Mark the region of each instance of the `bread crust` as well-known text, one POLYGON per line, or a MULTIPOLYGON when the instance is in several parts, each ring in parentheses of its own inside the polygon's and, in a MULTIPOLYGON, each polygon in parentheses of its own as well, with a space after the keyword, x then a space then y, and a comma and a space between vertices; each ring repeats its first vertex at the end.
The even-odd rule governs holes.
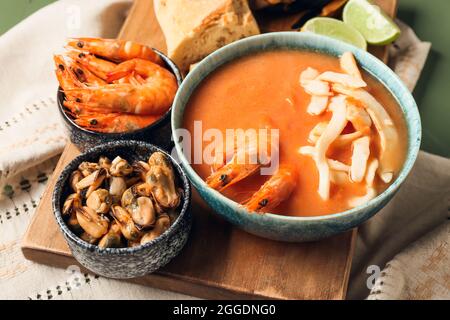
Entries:
POLYGON ((199 61, 212 52, 224 45, 248 36, 259 34, 259 29, 246 0, 206 0, 208 1, 197 0, 193 7, 193 0, 154 0, 155 12, 166 39, 169 57, 178 65, 183 72, 187 72, 191 64, 199 61), (202 15, 201 20, 196 22, 179 20, 195 15, 196 14, 202 15), (179 12, 183 12, 180 19, 179 12), (194 10, 198 12, 189 12, 194 10), (176 12, 178 17, 174 16, 176 12))

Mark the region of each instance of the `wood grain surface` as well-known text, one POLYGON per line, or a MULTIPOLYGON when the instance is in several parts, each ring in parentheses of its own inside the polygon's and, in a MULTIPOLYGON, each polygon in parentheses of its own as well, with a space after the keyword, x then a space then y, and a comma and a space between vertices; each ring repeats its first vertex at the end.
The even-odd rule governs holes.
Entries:
MULTIPOLYGON (((189 241, 181 253, 164 268, 153 274, 129 281, 204 298, 219 299, 243 298, 252 299, 341 299, 345 298, 356 234, 355 230, 318 242, 298 244, 286 243, 267 240, 246 233, 225 222, 211 211, 194 191, 193 200, 193 227, 189 241)), ((57 165, 22 243, 22 251, 26 258, 41 263, 63 268, 76 263, 54 220, 51 205, 52 192, 58 176, 67 163, 80 153, 70 142, 65 149, 57 165)), ((164 52, 166 48, 165 41, 154 14, 152 0, 136 0, 118 38, 131 40, 147 44, 164 52)), ((378 4, 391 15, 395 14, 396 0, 378 0, 378 4)), ((382 59, 386 57, 386 48, 380 48, 372 52, 382 59)))

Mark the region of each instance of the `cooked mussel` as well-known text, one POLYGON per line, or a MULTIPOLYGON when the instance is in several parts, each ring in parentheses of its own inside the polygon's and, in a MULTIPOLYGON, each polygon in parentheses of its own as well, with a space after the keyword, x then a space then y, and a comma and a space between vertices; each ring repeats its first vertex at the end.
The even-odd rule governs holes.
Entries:
POLYGON ((62 214, 65 216, 71 215, 76 209, 82 207, 82 200, 80 194, 76 193, 69 195, 63 205, 62 214))
POLYGON ((86 198, 89 198, 90 194, 97 189, 98 189, 103 182, 107 175, 107 171, 103 168, 100 168, 92 173, 81 180, 76 184, 76 188, 79 190, 86 189, 87 187, 86 198))
POLYGON ((95 244, 97 243, 99 239, 92 236, 88 233, 87 232, 83 232, 80 236, 81 239, 89 243, 90 244, 95 244))
POLYGON ((112 214, 115 220, 118 224, 122 233, 126 239, 130 240, 135 241, 141 237, 141 234, 137 228, 131 216, 127 210, 115 204, 112 208, 112 214))
POLYGON ((128 247, 133 248, 131 247, 136 247, 141 245, 140 241, 139 239, 134 241, 130 240, 127 240, 127 243, 128 247))
POLYGON ((142 229, 150 226, 155 223, 156 214, 156 210, 153 202, 151 198, 146 196, 141 196, 137 191, 137 184, 127 189, 124 193, 122 197, 121 203, 123 207, 127 209, 138 228, 142 229))
POLYGON ((132 203, 139 195, 139 193, 137 193, 137 187, 138 186, 134 185, 124 191, 121 198, 121 205, 124 207, 126 207, 132 204, 132 203))
POLYGON ((150 168, 149 164, 143 161, 138 161, 133 164, 133 169, 135 173, 139 176, 142 181, 145 181, 146 174, 150 169, 150 168))
POLYGON ((175 186, 175 175, 172 167, 166 158, 165 155, 160 152, 156 152, 151 155, 148 161, 150 168, 146 175, 146 182, 149 186, 154 198, 162 207, 169 208, 173 208, 178 206, 180 202, 180 195, 175 186))
POLYGON ((116 204, 120 201, 123 194, 127 188, 127 184, 125 179, 122 177, 117 177, 111 176, 109 179, 109 193, 111 197, 114 204, 116 204))
POLYGON ((90 175, 94 172, 100 169, 100 164, 91 162, 85 161, 81 163, 78 168, 84 177, 86 177, 90 175))
POLYGON ((102 215, 97 214, 94 210, 90 208, 85 206, 76 210, 76 216, 79 223, 82 229, 90 235, 95 238, 99 238, 105 234, 108 230, 109 224, 109 220, 102 215))
POLYGON ((93 191, 87 199, 86 201, 86 205, 100 214, 105 214, 109 212, 112 201, 111 197, 108 191, 104 189, 98 189, 94 191, 93 191))
POLYGON ((121 235, 121 230, 119 225, 114 221, 113 221, 107 233, 103 236, 99 242, 98 246, 101 248, 105 248, 112 247, 116 248, 122 246, 121 235))
POLYGON ((78 170, 76 170, 72 172, 70 176, 69 181, 71 187, 74 192, 78 192, 79 191, 77 187, 76 186, 77 183, 84 178, 83 174, 78 170))
POLYGON ((173 174, 174 174, 170 163, 166 157, 162 152, 157 152, 159 151, 155 152, 150 156, 148 161, 149 169, 153 166, 160 166, 164 167, 169 168, 172 173, 173 174))
POLYGON ((178 206, 180 202, 180 195, 178 191, 175 186, 175 183, 173 179, 173 172, 166 167, 158 166, 152 166, 148 172, 146 176, 146 182, 151 189, 152 194, 155 199, 162 207, 169 208, 173 208, 178 206))
POLYGON ((151 241, 159 236, 167 230, 170 226, 170 219, 168 215, 166 214, 161 214, 156 221, 155 225, 153 229, 142 236, 141 241, 141 245, 151 241))
POLYGON ((77 217, 76 210, 73 210, 68 219, 67 222, 68 225, 72 231, 78 234, 81 232, 83 232, 83 230, 78 221, 77 217))
POLYGON ((127 160, 124 159, 119 156, 117 156, 112 162, 110 167, 109 172, 112 176, 117 176, 121 177, 126 176, 132 173, 133 171, 133 167, 129 164, 127 160))
POLYGON ((70 195, 69 195, 63 205, 62 211, 63 217, 64 215, 67 219, 67 223, 72 230, 77 233, 81 232, 82 230, 81 226, 80 225, 76 216, 76 211, 77 209, 82 207, 82 199, 80 195, 80 194, 75 193, 70 195))
POLYGON ((98 163, 100 167, 106 169, 106 170, 110 170, 112 163, 111 165, 111 161, 108 157, 104 156, 100 156, 98 163))

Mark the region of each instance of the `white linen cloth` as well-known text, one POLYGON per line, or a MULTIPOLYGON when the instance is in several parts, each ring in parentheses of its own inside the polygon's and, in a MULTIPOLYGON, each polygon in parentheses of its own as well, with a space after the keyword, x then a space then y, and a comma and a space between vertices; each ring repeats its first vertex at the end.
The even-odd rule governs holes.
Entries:
MULTIPOLYGON (((62 0, 40 10, 0 37, 0 52, 0 93, 3 98, 0 113, 0 182, 3 196, 0 203, 0 298, 15 299, 163 299, 190 298, 183 295, 81 273, 74 267, 64 270, 39 265, 23 258, 20 249, 20 241, 52 171, 65 142, 55 103, 57 83, 54 76, 52 54, 62 51, 66 37, 79 36, 116 37, 131 1, 115 1, 62 0)), ((448 280, 449 276, 448 251, 449 230, 447 221, 450 179, 449 160, 421 152, 413 172, 397 195, 382 212, 359 228, 356 250, 349 287, 349 298, 365 298, 369 293, 367 267, 376 265, 382 270, 388 261, 398 254, 380 274, 369 298, 449 298, 448 280), (424 287, 428 290, 426 295, 419 289, 424 287), (425 238, 410 244, 425 234, 425 238)), ((412 80, 406 83, 412 90, 426 59, 430 45, 419 41, 406 26, 401 25, 404 31, 398 47, 390 51, 395 58, 393 68, 402 78, 412 80), (415 72, 407 66, 415 63, 415 72)))

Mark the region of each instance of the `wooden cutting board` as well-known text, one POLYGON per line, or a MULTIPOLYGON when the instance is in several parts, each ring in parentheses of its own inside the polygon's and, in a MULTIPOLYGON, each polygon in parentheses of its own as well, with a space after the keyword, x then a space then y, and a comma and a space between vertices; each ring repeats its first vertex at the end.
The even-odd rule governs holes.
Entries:
MULTIPOLYGON (((214 214, 194 192, 192 209, 194 217, 193 227, 189 241, 181 253, 164 268, 153 274, 129 281, 204 298, 219 299, 239 298, 300 299, 344 299, 346 292, 356 234, 355 230, 319 242, 298 244, 277 242, 260 238, 237 229, 214 214)), ((52 190, 61 171, 80 152, 69 142, 61 157, 22 242, 22 250, 25 258, 44 264, 64 268, 76 263, 54 220, 51 205, 52 190)), ((145 43, 162 51, 166 50, 165 40, 154 14, 152 0, 136 0, 122 29, 119 38, 145 43)), ((394 15, 396 8, 396 0, 381 0, 377 3, 387 12, 394 15)), ((386 57, 385 50, 379 48, 372 52, 382 58, 386 57)))

